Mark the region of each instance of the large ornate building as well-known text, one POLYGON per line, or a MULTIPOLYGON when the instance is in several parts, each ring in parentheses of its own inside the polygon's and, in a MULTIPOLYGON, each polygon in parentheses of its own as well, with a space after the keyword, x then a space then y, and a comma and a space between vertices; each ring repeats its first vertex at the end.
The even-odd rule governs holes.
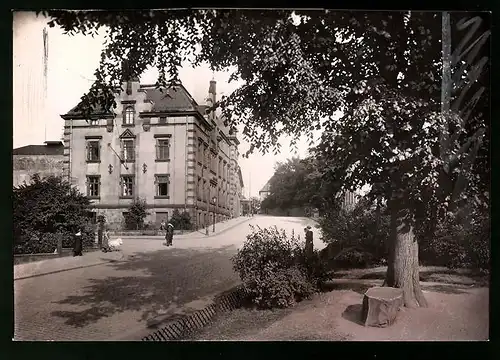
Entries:
POLYGON ((189 211, 194 226, 201 228, 211 224, 215 212, 215 220, 219 221, 240 215, 240 201, 242 184, 238 147, 237 130, 232 131, 223 125, 223 121, 213 112, 207 113, 208 107, 216 101, 216 81, 210 82, 207 104, 198 105, 181 83, 161 92, 152 85, 142 85, 137 78, 124 81, 123 90, 116 93, 116 115, 96 110, 88 120, 83 116, 78 105, 62 117, 65 121, 64 171, 72 183, 91 198, 97 212, 104 215, 113 229, 119 227, 123 222, 125 213, 136 197, 146 200, 149 214, 145 221, 157 223, 170 218, 174 209, 189 211))

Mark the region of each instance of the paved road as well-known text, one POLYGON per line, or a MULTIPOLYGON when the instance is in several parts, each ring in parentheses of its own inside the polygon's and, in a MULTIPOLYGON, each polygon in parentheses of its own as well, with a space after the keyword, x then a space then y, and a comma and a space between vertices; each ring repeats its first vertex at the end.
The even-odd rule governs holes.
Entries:
MULTIPOLYGON (((25 279, 16 280, 14 284, 15 298, 15 340, 106 340, 127 338, 145 329, 152 319, 185 311, 189 303, 194 309, 199 299, 207 299, 238 284, 239 279, 232 269, 231 258, 242 244, 250 230, 249 224, 264 227, 276 225, 280 228, 302 234, 304 226, 311 223, 309 219, 256 216, 248 221, 220 234, 205 238, 195 235, 174 242, 174 247, 168 248, 161 245, 162 240, 147 238, 125 238, 123 246, 125 260, 25 279)), ((316 233, 315 247, 323 247, 316 233)))

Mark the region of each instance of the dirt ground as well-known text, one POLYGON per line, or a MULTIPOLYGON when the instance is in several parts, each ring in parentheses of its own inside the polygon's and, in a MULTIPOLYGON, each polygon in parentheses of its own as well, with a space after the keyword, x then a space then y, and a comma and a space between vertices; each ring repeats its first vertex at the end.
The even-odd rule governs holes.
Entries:
POLYGON ((263 311, 242 308, 222 316, 214 323, 194 336, 193 340, 317 340, 348 341, 432 341, 489 340, 489 289, 484 279, 464 272, 445 270, 441 268, 429 268, 421 270, 421 276, 428 280, 421 283, 429 304, 428 308, 409 309, 402 308, 395 323, 388 328, 378 328, 366 327, 361 324, 361 305, 364 292, 370 287, 380 285, 380 281, 377 274, 385 269, 377 268, 373 269, 337 274, 340 279, 336 279, 330 283, 330 291, 315 295, 312 299, 304 301, 289 309, 269 311, 263 311))

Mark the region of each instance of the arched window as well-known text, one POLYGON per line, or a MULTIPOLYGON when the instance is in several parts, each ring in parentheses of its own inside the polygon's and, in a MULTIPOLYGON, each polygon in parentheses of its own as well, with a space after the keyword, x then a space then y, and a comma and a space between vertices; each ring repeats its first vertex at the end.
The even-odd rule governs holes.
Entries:
POLYGON ((132 106, 128 106, 125 110, 124 115, 124 124, 134 124, 134 115, 135 111, 133 107, 132 106))

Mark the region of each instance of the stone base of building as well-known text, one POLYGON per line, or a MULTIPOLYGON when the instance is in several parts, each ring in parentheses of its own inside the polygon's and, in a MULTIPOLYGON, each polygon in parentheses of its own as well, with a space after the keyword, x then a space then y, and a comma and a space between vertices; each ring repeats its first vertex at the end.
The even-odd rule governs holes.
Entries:
MULTIPOLYGON (((102 214, 105 218, 106 224, 106 228, 112 231, 116 231, 125 229, 125 215, 128 211, 128 208, 103 208, 95 209, 96 217, 102 214)), ((154 208, 150 208, 144 222, 147 228, 154 229, 158 229, 162 221, 169 222, 175 209, 182 213, 185 209, 177 206, 171 206, 173 207, 154 208)), ((213 212, 208 212, 205 210, 200 210, 190 207, 186 209, 186 211, 190 214, 192 226, 196 230, 204 228, 213 224, 213 212)), ((216 223, 228 220, 232 217, 226 214, 218 213, 215 218, 216 223)))

